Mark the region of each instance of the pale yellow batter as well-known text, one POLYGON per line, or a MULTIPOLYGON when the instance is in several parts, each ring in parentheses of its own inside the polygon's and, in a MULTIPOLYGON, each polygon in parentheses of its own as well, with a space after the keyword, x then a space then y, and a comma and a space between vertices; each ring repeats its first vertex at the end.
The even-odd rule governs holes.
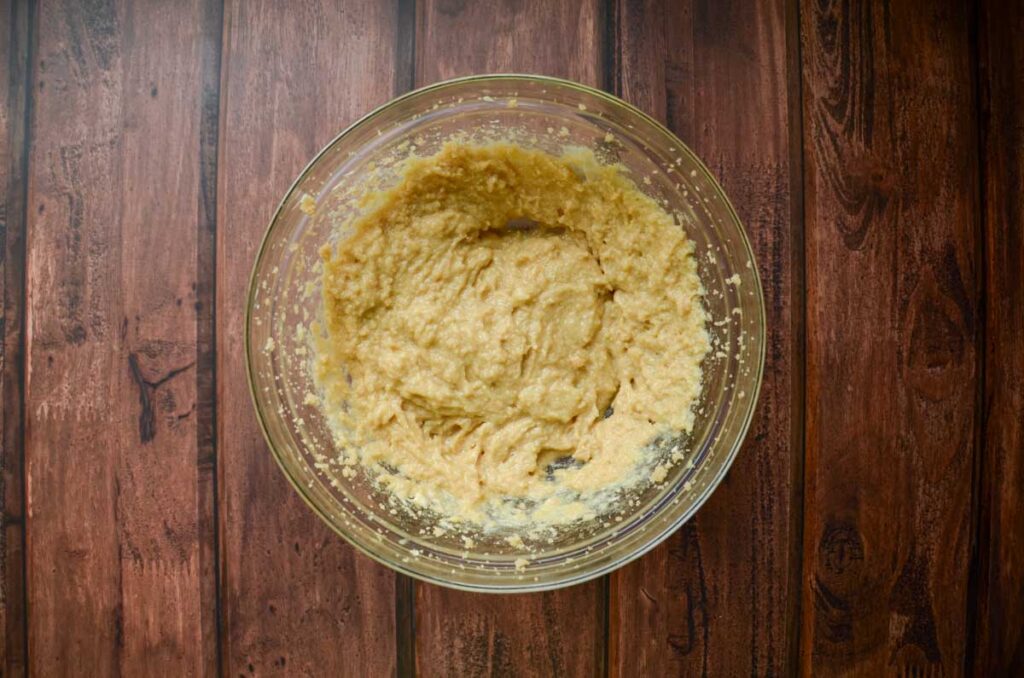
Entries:
POLYGON ((493 519, 511 497, 538 522, 564 522, 588 515, 587 496, 641 479, 637 470, 644 446, 660 433, 690 429, 701 382, 700 365, 709 345, 692 245, 672 218, 616 167, 601 166, 588 151, 558 157, 508 144, 476 145, 449 143, 435 156, 409 159, 396 186, 374 197, 373 205, 353 224, 353 235, 324 250, 323 292, 327 335, 316 364, 316 378, 324 393, 323 405, 348 449, 349 461, 371 468, 393 493, 451 517, 480 522, 493 519))

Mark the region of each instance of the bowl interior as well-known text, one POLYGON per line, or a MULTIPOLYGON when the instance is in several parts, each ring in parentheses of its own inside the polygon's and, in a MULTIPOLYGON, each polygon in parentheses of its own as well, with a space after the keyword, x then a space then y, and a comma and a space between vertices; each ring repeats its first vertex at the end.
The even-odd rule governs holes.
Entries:
POLYGON ((446 82, 409 94, 373 112, 340 135, 311 162, 284 198, 264 239, 252 276, 246 326, 246 349, 249 377, 260 421, 277 461, 305 500, 333 528, 370 556, 410 575, 449 586, 478 590, 517 591, 552 588, 593 578, 644 553, 691 516, 723 477, 743 438, 757 398, 764 358, 764 313, 762 293, 750 246, 732 207, 711 174, 682 143, 656 122, 616 98, 574 83, 535 76, 483 76, 446 82), (474 535, 470 542, 456 532, 434 535, 432 518, 396 510, 359 468, 344 470, 337 462, 331 432, 318 408, 306 398, 313 391, 311 343, 321 311, 319 248, 348 235, 338 225, 359 211, 356 199, 370 186, 386 186, 397 180, 395 169, 408 153, 431 154, 452 137, 479 142, 511 139, 520 145, 558 154, 571 147, 590 147, 602 161, 621 163, 642 190, 662 203, 694 243, 713 345, 702 366, 704 381, 693 432, 657 442, 659 455, 683 454, 662 483, 645 483, 620 499, 614 514, 570 526, 528 546, 528 566, 522 567, 523 550, 511 547, 500 532, 474 535), (310 198, 316 202, 315 213, 308 215, 310 198))

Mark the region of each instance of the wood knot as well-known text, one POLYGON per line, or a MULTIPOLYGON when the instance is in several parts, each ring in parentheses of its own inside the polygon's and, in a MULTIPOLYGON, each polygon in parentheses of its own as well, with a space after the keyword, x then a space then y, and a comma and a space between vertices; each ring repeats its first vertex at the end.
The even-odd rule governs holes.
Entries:
POLYGON ((970 380, 969 371, 973 371, 973 361, 966 358, 970 350, 961 312, 955 299, 941 293, 935 281, 930 279, 922 282, 911 297, 908 310, 909 337, 904 349, 908 382, 918 394, 931 401, 938 401, 946 398, 970 380))
POLYGON ((811 582, 812 602, 814 609, 814 640, 815 652, 828 656, 838 653, 842 654, 850 652, 850 644, 856 636, 859 642, 868 640, 859 633, 863 630, 862 620, 870 617, 871 612, 863 604, 875 598, 870 593, 873 585, 864 570, 865 548, 862 534, 851 519, 832 517, 827 520, 818 543, 817 552, 817 566, 811 582))
MULTIPOLYGON (((195 406, 191 405, 185 413, 177 412, 177 402, 173 393, 162 387, 195 365, 194 359, 183 365, 169 369, 163 365, 169 356, 173 356, 182 351, 170 350, 160 342, 151 342, 140 347, 138 351, 130 352, 128 356, 129 371, 138 390, 140 411, 139 416, 139 441, 144 444, 151 442, 156 436, 156 421, 157 406, 174 423, 191 415, 195 406)), ((171 348, 175 348, 175 344, 168 344, 171 348)))
POLYGON ((889 204, 895 191, 894 172, 885 164, 869 152, 851 154, 844 159, 845 169, 842 176, 835 177, 837 193, 843 207, 843 215, 835 222, 842 236, 844 244, 848 249, 855 251, 862 249, 868 232, 873 225, 879 223, 879 217, 887 216, 889 204))
POLYGON ((450 17, 457 17, 464 12, 466 5, 466 0, 440 0, 437 5, 437 9, 440 14, 450 17))
POLYGON ((815 612, 814 619, 814 643, 817 651, 823 654, 828 654, 830 646, 850 642, 853 638, 853 611, 849 602, 828 588, 819 577, 813 577, 811 588, 815 612))
POLYGON ((920 549, 913 548, 891 590, 889 598, 890 633, 897 638, 894 650, 894 660, 900 657, 915 665, 941 663, 941 654, 939 649, 934 611, 931 604, 932 594, 930 590, 929 561, 920 549))
POLYGON ((918 311, 912 330, 911 339, 911 349, 909 359, 911 368, 928 370, 939 369, 962 362, 964 351, 964 336, 952 318, 936 304, 926 301, 918 311))
POLYGON ((819 555, 822 566, 829 573, 836 576, 843 575, 852 568, 859 568, 861 562, 864 558, 864 548, 862 538, 857 529, 850 522, 836 522, 830 521, 826 525, 819 543, 819 555))

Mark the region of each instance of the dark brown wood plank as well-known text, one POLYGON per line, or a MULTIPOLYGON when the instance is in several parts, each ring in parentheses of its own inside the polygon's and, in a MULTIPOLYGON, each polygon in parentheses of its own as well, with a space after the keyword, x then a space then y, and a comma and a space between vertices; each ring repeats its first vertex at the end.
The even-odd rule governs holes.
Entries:
POLYGON ((977 676, 1024 675, 1024 387, 1024 196, 1024 117, 1024 3, 990 0, 981 3, 980 42, 980 74, 983 145, 983 209, 986 264, 986 313, 984 369, 985 374, 983 448, 980 477, 978 588, 976 615, 977 641, 973 649, 974 667, 967 666, 977 676))
POLYGON ((619 91, 624 98, 663 121, 706 161, 723 185, 751 237, 765 290, 768 324, 768 356, 757 415, 729 475, 698 515, 650 555, 612 575, 609 640, 613 675, 785 675, 793 672, 793 623, 796 613, 799 535, 794 526, 801 512, 792 492, 802 467, 802 301, 799 157, 791 151, 800 131, 796 92, 790 89, 792 55, 796 53, 794 11, 784 0, 756 3, 742 2, 651 0, 619 3, 612 17, 618 45, 619 91))
POLYGON ((420 0, 417 7, 417 22, 415 79, 418 86, 456 77, 474 74, 510 72, 531 73, 563 77, 594 86, 601 86, 603 56, 602 33, 602 4, 597 0, 584 0, 577 2, 545 2, 541 0, 500 0, 496 2, 474 2, 470 0, 420 0))
POLYGON ((243 349, 243 317, 248 279, 259 241, 280 198, 303 166, 330 139, 361 114, 391 97, 393 90, 397 11, 394 1, 360 0, 343 4, 311 2, 229 2, 225 9, 225 39, 222 67, 217 239, 217 309, 218 453, 222 570, 223 670, 227 675, 274 672, 292 675, 389 675, 395 671, 395 578, 392 572, 360 555, 318 519, 289 486, 264 443, 254 415, 246 382, 243 349))
POLYGON ((198 674, 213 664, 216 651, 202 625, 203 593, 212 590, 203 580, 200 525, 210 504, 198 465, 196 296, 200 126, 202 8, 199 2, 170 4, 153 1, 125 5, 54 2, 39 6, 38 47, 33 53, 34 92, 28 204, 25 435, 27 478, 27 552, 30 674, 37 675, 198 674))
POLYGON ((801 6, 807 267, 807 438, 801 669, 814 676, 853 671, 865 675, 954 675, 962 672, 966 647, 967 585, 977 413, 980 260, 977 139, 970 8, 965 3, 950 0, 933 3, 809 3, 801 6))
POLYGON ((552 592, 517 595, 469 594, 417 582, 416 615, 416 674, 423 676, 567 676, 589 677, 602 675, 604 664, 604 601, 601 581, 552 592))
POLYGON ((0 370, 3 410, 1 424, 2 446, 0 457, 3 527, 0 533, 0 672, 5 676, 21 676, 26 674, 26 641, 24 547, 24 475, 22 408, 23 360, 25 197, 27 186, 25 174, 27 156, 26 111, 29 91, 29 34, 33 29, 28 4, 11 0, 0 4, 0 26, 5 27, 0 33, 0 233, 3 239, 0 255, 3 310, 2 365, 0 370))
MULTIPOLYGON (((498 597, 460 592, 417 582, 415 603, 416 663, 420 675, 542 675, 575 676, 601 675, 605 660, 605 582, 601 580, 550 593, 498 597)), ((440 0, 426 0, 417 7, 416 84, 422 86, 438 80, 475 73, 496 72, 526 72, 563 76, 598 87, 602 70, 601 17, 597 0, 582 2, 548 2, 532 0, 487 3, 440 0)))

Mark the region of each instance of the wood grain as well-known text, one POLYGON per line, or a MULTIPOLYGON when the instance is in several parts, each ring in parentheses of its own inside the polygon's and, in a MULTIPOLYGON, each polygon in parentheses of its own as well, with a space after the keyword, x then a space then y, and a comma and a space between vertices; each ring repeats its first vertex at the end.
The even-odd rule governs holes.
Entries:
POLYGON ((27 138, 26 112, 29 98, 29 38, 32 22, 27 4, 11 0, 0 5, 0 72, 0 237, 0 257, 3 310, 2 362, 0 374, 3 408, 0 456, 0 488, 3 525, 0 534, 0 673, 5 676, 23 676, 26 672, 26 628, 24 546, 24 475, 22 408, 23 371, 24 259, 27 138))
POLYGON ((793 496, 801 470, 802 408, 801 339, 802 335, 799 158, 793 160, 791 133, 798 135, 799 114, 787 80, 796 46, 788 21, 795 16, 783 0, 760 3, 623 1, 614 8, 613 25, 618 45, 617 88, 623 97, 666 123, 708 163, 732 201, 752 239, 765 292, 768 321, 768 356, 757 413, 744 446, 726 480, 698 515, 652 553, 612 575, 609 642, 612 675, 785 675, 794 669, 792 622, 795 617, 799 539, 793 523, 801 511, 793 496))
POLYGON ((595 86, 601 85, 603 57, 601 3, 597 0, 584 0, 577 2, 546 2, 542 0, 500 0, 493 2, 474 2, 470 0, 419 0, 417 8, 417 25, 415 79, 418 86, 450 78, 473 74, 513 72, 559 76, 595 86))
POLYGON ((397 14, 394 2, 357 0, 340 5, 311 2, 229 2, 225 9, 225 42, 222 59, 216 291, 219 485, 222 569, 223 672, 229 675, 275 673, 285 675, 389 675, 395 671, 395 578, 392 572, 359 555, 315 516, 288 484, 265 445, 255 419, 246 382, 243 349, 243 317, 249 273, 261 237, 277 203, 299 171, 317 151, 356 117, 392 97, 397 14))
POLYGON ((554 592, 517 595, 469 594, 417 582, 416 615, 416 663, 418 675, 427 676, 598 676, 604 673, 604 600, 600 581, 554 592))
POLYGON ((202 581, 200 524, 209 502, 198 465, 196 342, 197 212, 200 185, 199 150, 202 10, 200 4, 141 2, 126 6, 56 2, 39 7, 38 46, 33 55, 34 93, 28 203, 25 434, 27 477, 27 552, 30 673, 36 675, 197 674, 212 665, 216 650, 202 626, 203 593, 212 590, 202 581))
POLYGON ((977 642, 973 650, 974 665, 966 667, 976 676, 1024 675, 1024 388, 1024 212, 1024 126, 1021 115, 1024 101, 1024 2, 982 2, 980 29, 980 74, 983 145, 983 211, 986 265, 986 316, 984 367, 984 455, 981 461, 978 548, 977 642))
MULTIPOLYGON (((417 583, 415 604, 416 666, 420 675, 515 676, 543 675, 576 676, 602 675, 605 663, 605 582, 601 580, 550 593, 497 597, 465 593, 417 583)), ((422 86, 438 80, 475 73, 498 72, 528 72, 568 77, 594 86, 601 84, 602 63, 601 20, 597 0, 577 3, 552 3, 539 0, 514 0, 490 3, 478 3, 455 0, 426 0, 418 6, 416 45, 416 84, 422 86)))
POLYGON ((971 14, 964 2, 809 3, 801 7, 807 258, 807 432, 801 655, 803 671, 817 676, 853 671, 865 675, 953 675, 962 671, 966 647, 967 583, 977 413, 979 305, 977 138, 970 40, 971 14))

